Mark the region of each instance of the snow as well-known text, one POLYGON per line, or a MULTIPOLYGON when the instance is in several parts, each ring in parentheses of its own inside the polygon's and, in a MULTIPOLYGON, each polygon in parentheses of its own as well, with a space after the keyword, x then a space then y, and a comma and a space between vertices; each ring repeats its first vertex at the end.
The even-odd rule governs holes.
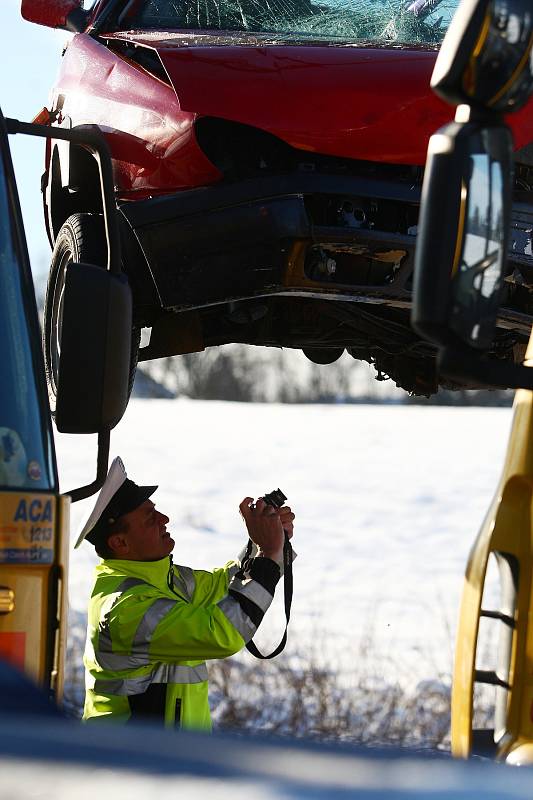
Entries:
MULTIPOLYGON (((179 400, 132 400, 124 418, 112 435, 111 457, 121 455, 129 475, 138 483, 160 483, 154 501, 171 519, 170 529, 176 541, 174 561, 202 569, 220 565, 239 552, 245 540, 245 528, 238 514, 238 504, 246 495, 257 496, 280 486, 296 514, 294 598, 288 649, 291 654, 312 652, 339 670, 350 669, 365 656, 377 659, 384 674, 405 681, 436 678, 451 671, 456 621, 467 555, 497 485, 511 420, 510 408, 461 408, 396 405, 294 405, 225 403, 179 400)), ((55 436, 63 491, 89 482, 94 478, 96 437, 55 436)), ((85 610, 97 558, 88 544, 71 553, 69 592, 72 609, 85 610)), ((281 587, 256 639, 261 650, 276 645, 284 627, 281 587)), ((95 499, 73 504, 71 542, 95 499)))

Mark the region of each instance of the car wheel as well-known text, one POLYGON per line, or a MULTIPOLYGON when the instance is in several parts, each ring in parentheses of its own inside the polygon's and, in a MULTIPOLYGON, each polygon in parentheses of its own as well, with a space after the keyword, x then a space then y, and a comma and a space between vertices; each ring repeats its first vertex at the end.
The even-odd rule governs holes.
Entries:
MULTIPOLYGON (((80 213, 69 217, 59 231, 52 255, 44 309, 43 344, 46 375, 51 412, 55 413, 57 394, 57 382, 60 353, 61 327, 63 312, 63 303, 66 269, 70 263, 87 263, 105 268, 107 264, 107 244, 103 218, 100 214, 80 213)), ((141 329, 133 326, 132 331, 130 369, 128 391, 128 397, 130 396, 136 371, 141 329)))

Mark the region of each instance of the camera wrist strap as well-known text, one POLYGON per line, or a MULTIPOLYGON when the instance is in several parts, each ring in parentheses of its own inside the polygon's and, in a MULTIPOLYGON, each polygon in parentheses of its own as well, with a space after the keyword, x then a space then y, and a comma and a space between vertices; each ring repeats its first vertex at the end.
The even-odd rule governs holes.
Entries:
POLYGON ((290 618, 293 590, 293 575, 292 570, 293 552, 291 543, 286 533, 283 551, 284 575, 283 574, 284 592, 284 602, 286 622, 285 631, 281 641, 274 651, 268 655, 262 654, 252 640, 246 643, 246 647, 250 653, 259 659, 267 660, 275 657, 281 653, 286 645, 287 639, 288 626, 290 618))

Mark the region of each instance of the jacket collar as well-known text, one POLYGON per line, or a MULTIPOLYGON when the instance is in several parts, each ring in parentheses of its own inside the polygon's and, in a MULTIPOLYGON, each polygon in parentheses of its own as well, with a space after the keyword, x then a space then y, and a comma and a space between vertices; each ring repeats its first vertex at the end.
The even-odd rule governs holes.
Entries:
POLYGON ((111 559, 103 560, 96 568, 96 578, 110 576, 116 577, 120 576, 137 578, 159 589, 168 589, 168 576, 172 566, 172 562, 171 557, 165 557, 157 561, 142 561, 111 559))

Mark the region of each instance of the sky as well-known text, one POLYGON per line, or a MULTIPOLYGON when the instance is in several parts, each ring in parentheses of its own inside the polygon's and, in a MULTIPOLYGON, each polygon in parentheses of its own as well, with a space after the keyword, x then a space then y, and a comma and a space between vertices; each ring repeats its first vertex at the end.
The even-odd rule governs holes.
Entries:
MULTIPOLYGON (((4 116, 29 121, 45 106, 59 68, 62 48, 70 35, 64 31, 57 31, 25 21, 20 14, 20 0, 0 0, 0 29, 2 36, 2 68, 0 72, 0 105, 4 116)), ((40 189, 40 179, 44 166, 44 140, 18 135, 10 137, 10 143, 21 203, 33 272, 41 277, 47 272, 50 256, 50 249, 45 232, 40 189)))

